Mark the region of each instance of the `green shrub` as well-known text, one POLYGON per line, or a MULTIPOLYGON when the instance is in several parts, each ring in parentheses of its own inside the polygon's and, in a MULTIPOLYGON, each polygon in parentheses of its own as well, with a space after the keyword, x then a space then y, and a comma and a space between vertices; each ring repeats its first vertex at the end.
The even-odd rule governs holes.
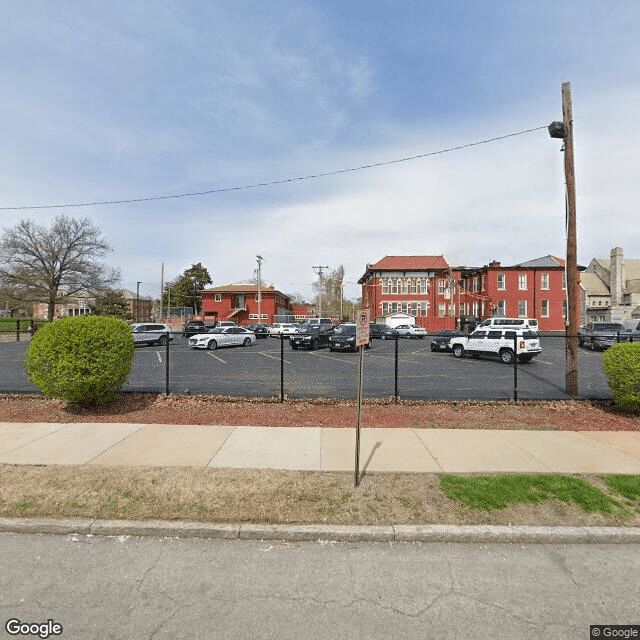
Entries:
POLYGON ((603 357, 603 367, 615 402, 627 411, 640 411, 640 342, 621 343, 608 348, 603 357))
POLYGON ((87 405, 99 404, 111 400, 119 389, 125 384, 133 363, 134 343, 130 326, 122 320, 112 317, 82 316, 59 319, 40 328, 32 337, 26 356, 26 368, 29 379, 48 396, 87 405))

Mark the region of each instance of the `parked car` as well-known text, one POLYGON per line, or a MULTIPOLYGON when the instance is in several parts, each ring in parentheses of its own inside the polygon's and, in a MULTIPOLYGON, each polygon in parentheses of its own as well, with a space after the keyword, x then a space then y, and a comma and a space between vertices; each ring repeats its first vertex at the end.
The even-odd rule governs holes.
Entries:
POLYGON ((583 328, 579 329, 578 338, 579 346, 584 346, 593 350, 605 350, 619 342, 626 342, 633 338, 633 332, 621 323, 610 323, 606 322, 600 323, 594 322, 585 329, 583 328))
POLYGON ((429 333, 423 328, 415 325, 403 324, 395 327, 395 329, 399 337, 410 338, 416 338, 423 339, 429 333))
POLYGON ((398 336, 398 332, 393 328, 387 325, 382 324, 378 324, 372 323, 369 328, 370 328, 370 338, 372 339, 393 340, 398 336))
POLYGON ((190 337, 188 343, 190 348, 199 349, 207 349, 212 350, 219 347, 234 346, 250 346, 256 343, 256 337, 254 333, 244 328, 235 326, 229 326, 225 327, 217 327, 209 330, 208 332, 190 337))
POLYGON ((243 327, 248 330, 253 332, 256 336, 256 338, 261 338, 263 339, 269 336, 270 325, 263 323, 255 323, 249 324, 243 327))
POLYGON ((333 327, 327 328, 319 324, 303 325, 299 333, 291 335, 289 339, 292 349, 296 350, 300 348, 306 348, 310 350, 316 349, 320 347, 329 346, 329 340, 334 332, 333 327))
POLYGON ((506 364, 512 364, 516 355, 520 363, 527 363, 542 351, 538 332, 528 329, 506 328, 495 327, 488 330, 479 328, 467 336, 453 337, 450 342, 450 347, 454 356, 458 358, 464 358, 467 354, 473 357, 486 356, 496 356, 506 364), (515 352, 514 349, 514 338, 515 340, 515 352))
POLYGON ((277 337, 280 335, 289 335, 293 334, 298 333, 299 329, 299 325, 292 323, 274 323, 269 330, 269 335, 272 337, 277 337))
MULTIPOLYGON (((329 337, 329 347, 330 351, 342 350, 353 351, 357 351, 358 349, 356 342, 356 324, 352 323, 344 323, 335 328, 334 334, 329 337)), ((365 348, 370 348, 370 341, 365 346, 365 348)))
POLYGON ((173 340, 172 329, 168 326, 163 324, 147 323, 135 323, 131 325, 135 346, 150 345, 166 345, 169 341, 173 340))
POLYGON ((196 334, 205 332, 207 330, 204 321, 196 320, 188 320, 185 324, 182 334, 185 338, 196 334))
POLYGON ((464 334, 460 331, 455 329, 445 329, 438 332, 432 336, 430 345, 431 351, 437 352, 442 351, 451 351, 450 342, 452 338, 461 336, 464 334))

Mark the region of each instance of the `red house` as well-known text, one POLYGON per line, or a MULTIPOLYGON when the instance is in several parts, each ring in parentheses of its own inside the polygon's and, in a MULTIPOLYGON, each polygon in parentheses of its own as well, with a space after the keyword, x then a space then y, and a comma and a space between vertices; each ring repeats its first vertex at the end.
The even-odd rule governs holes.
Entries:
POLYGON ((432 332, 442 329, 459 327, 468 316, 482 320, 493 315, 513 317, 537 317, 541 331, 564 331, 567 310, 565 261, 551 255, 507 267, 496 261, 482 267, 450 267, 443 256, 387 256, 375 264, 369 264, 361 278, 363 307, 371 309, 371 318, 381 321, 396 313, 412 316, 417 324, 432 332))
POLYGON ((294 317, 292 303, 288 296, 275 289, 274 285, 261 287, 259 291, 257 284, 236 284, 204 289, 202 299, 203 319, 208 322, 230 320, 240 325, 260 322, 270 324, 274 322, 294 322, 294 317))

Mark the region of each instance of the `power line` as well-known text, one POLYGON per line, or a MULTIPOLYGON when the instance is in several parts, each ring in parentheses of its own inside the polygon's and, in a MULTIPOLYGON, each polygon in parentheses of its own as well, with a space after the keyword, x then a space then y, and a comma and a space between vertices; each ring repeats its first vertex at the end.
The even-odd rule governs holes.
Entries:
POLYGON ((367 164, 349 168, 341 169, 303 176, 288 178, 242 186, 226 187, 204 191, 160 196, 153 196, 130 199, 111 200, 76 203, 18 206, 0 207, 0 210, 27 210, 84 207, 129 204, 201 196, 236 191, 241 191, 263 187, 296 182, 360 171, 383 166, 391 165, 443 154, 526 134, 548 128, 548 124, 528 129, 441 150, 380 162, 367 164))

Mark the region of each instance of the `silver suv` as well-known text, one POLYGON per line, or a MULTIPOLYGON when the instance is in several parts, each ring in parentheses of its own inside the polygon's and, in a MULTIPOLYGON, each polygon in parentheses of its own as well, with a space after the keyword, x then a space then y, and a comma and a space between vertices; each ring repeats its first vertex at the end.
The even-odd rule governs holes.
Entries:
POLYGON ((519 363, 527 363, 542 351, 540 344, 539 334, 535 331, 528 329, 506 328, 492 327, 494 328, 479 328, 467 336, 454 337, 450 340, 449 347, 455 357, 462 358, 468 354, 473 357, 486 356, 496 356, 506 364, 513 364, 516 355, 519 363))
POLYGON ((164 324, 148 323, 132 323, 133 339, 136 346, 145 345, 166 345, 168 341, 173 340, 170 327, 164 324))

